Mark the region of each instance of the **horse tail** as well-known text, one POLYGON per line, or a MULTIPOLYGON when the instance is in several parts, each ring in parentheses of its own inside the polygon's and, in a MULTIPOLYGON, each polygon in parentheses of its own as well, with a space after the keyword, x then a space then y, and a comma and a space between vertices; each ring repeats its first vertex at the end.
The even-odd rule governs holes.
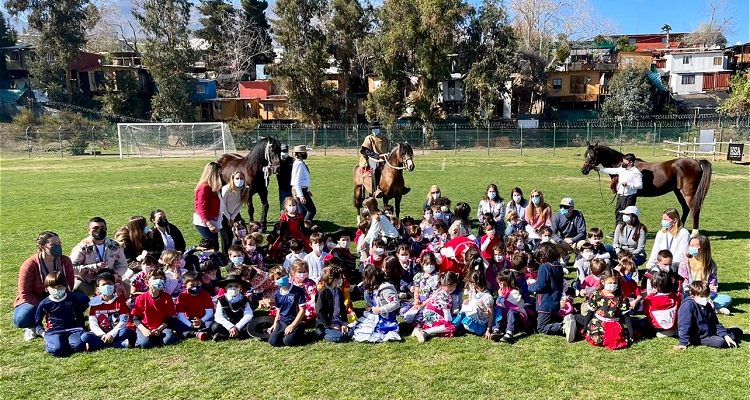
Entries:
POLYGON ((702 174, 699 182, 698 187, 694 196, 692 205, 691 209, 695 214, 695 210, 700 210, 709 188, 712 174, 712 164, 707 160, 703 159, 698 162, 702 170, 702 174))

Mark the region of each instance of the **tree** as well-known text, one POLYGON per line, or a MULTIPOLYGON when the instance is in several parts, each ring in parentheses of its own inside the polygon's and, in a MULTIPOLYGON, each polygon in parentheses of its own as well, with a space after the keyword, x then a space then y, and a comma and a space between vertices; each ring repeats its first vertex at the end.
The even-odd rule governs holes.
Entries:
POLYGON ((11 15, 25 14, 29 28, 39 33, 38 43, 36 45, 37 62, 31 62, 31 72, 34 77, 35 85, 42 87, 56 86, 59 79, 52 79, 55 75, 60 74, 65 76, 64 86, 66 87, 68 104, 72 102, 71 72, 70 67, 79 58, 81 50, 86 43, 86 29, 90 27, 91 21, 88 17, 86 10, 89 0, 5 0, 5 7, 11 15))
POLYGON ((610 95, 605 101, 603 105, 603 116, 611 118, 619 118, 627 120, 636 120, 649 116, 652 109, 651 92, 651 85, 647 75, 650 70, 640 67, 634 66, 630 66, 616 71, 609 83, 609 89, 610 95))
POLYGON ((352 82, 357 76, 355 69, 358 59, 358 45, 364 40, 367 23, 364 10, 358 0, 332 0, 331 11, 326 24, 327 36, 330 51, 336 59, 339 73, 343 80, 343 91, 342 95, 344 106, 343 112, 345 121, 356 122, 356 99, 352 97, 352 82))
POLYGON ((488 120, 497 117, 497 107, 502 111, 502 95, 507 92, 506 83, 509 79, 515 63, 515 38, 500 0, 485 0, 477 13, 472 13, 465 36, 466 40, 460 46, 459 56, 467 73, 464 79, 464 112, 471 118, 477 121, 483 114, 488 120))
POLYGON ((241 79, 249 70, 253 68, 257 60, 265 57, 270 58, 274 51, 264 37, 264 31, 251 23, 245 21, 243 17, 237 13, 225 13, 219 29, 224 33, 224 37, 217 45, 213 61, 216 68, 221 72, 220 79, 221 83, 227 83, 227 79, 232 85, 232 92, 238 94, 238 86, 241 79))
MULTIPOLYGON (((269 32, 270 26, 265 13, 269 3, 265 0, 241 0, 241 7, 243 11, 243 15, 246 22, 255 27, 259 30, 262 41, 262 48, 272 48, 272 40, 269 32)), ((273 53, 269 54, 260 54, 254 58, 254 63, 259 64, 267 64, 273 60, 273 53)))
POLYGON ((324 69, 329 67, 326 38, 320 23, 326 13, 327 4, 326 0, 278 0, 275 4, 274 10, 279 19, 274 21, 272 31, 277 41, 285 50, 282 61, 275 69, 275 74, 287 91, 290 107, 305 119, 309 120, 312 126, 312 145, 315 147, 317 130, 321 123, 321 114, 327 102, 331 97, 332 91, 324 85, 325 78, 324 69))
POLYGON ((683 37, 682 41, 690 46, 694 46, 711 47, 715 46, 722 47, 726 46, 727 42, 725 35, 734 33, 734 12, 731 8, 732 0, 707 0, 700 15, 708 15, 708 20, 701 23, 697 30, 683 37))
POLYGON ((194 119, 194 109, 191 99, 194 88, 193 81, 189 74, 194 65, 195 54, 190 45, 188 24, 190 19, 191 4, 189 0, 142 0, 139 6, 140 12, 134 9, 133 14, 145 39, 143 58, 144 65, 149 69, 156 85, 156 93, 152 100, 152 119, 173 122, 182 122, 194 119))
POLYGON ((666 33, 666 45, 668 49, 670 46, 670 36, 669 36, 672 29, 672 27, 668 24, 664 24, 661 29, 661 31, 666 33))
MULTIPOLYGON (((11 46, 15 45, 17 40, 17 33, 15 29, 10 25, 5 17, 4 13, 0 12, 0 47, 4 47, 11 46)), ((4 68, 4 63, 2 65, 4 68)))
POLYGON ((738 125, 740 116, 741 117, 750 115, 750 71, 745 71, 743 72, 739 72, 730 80, 730 96, 722 102, 717 110, 720 114, 736 118, 738 125))
POLYGON ((234 26, 226 24, 226 20, 231 20, 235 13, 235 11, 231 4, 226 2, 226 0, 201 0, 197 10, 203 15, 199 18, 202 28, 195 30, 195 36, 206 41, 209 46, 207 52, 210 67, 215 67, 215 61, 224 41, 228 35, 228 29, 234 29, 234 26))
POLYGON ((147 93, 140 90, 136 78, 130 73, 117 73, 114 79, 109 79, 105 80, 105 92, 100 99, 103 111, 117 117, 128 117, 140 119, 146 119, 149 106, 149 99, 147 93))
POLYGON ((636 44, 630 44, 628 35, 623 35, 625 36, 621 36, 617 39, 617 43, 616 48, 618 52, 623 52, 634 51, 638 48, 636 44))

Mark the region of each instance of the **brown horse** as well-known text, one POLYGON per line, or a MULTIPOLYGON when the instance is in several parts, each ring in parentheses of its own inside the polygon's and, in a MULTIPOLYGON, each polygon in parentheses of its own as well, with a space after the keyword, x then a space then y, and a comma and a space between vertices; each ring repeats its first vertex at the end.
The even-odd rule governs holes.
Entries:
POLYGON ((222 179, 225 183, 230 181, 232 175, 237 171, 242 171, 245 175, 245 181, 249 188, 248 211, 248 222, 254 220, 254 209, 252 200, 253 194, 258 194, 262 202, 261 229, 265 231, 269 206, 268 201, 268 183, 271 175, 277 173, 280 163, 281 144, 277 137, 267 137, 259 140, 246 157, 233 153, 223 155, 216 161, 221 165, 222 179))
MULTIPOLYGON (((405 187, 403 175, 403 170, 413 171, 415 167, 413 159, 413 151, 411 147, 408 143, 398 143, 385 157, 385 164, 382 171, 379 187, 383 194, 383 204, 388 204, 390 199, 395 199, 395 213, 398 218, 400 215, 400 205, 402 196, 408 193, 410 189, 405 187)), ((373 193, 372 184, 371 171, 363 171, 360 165, 356 164, 353 170, 353 176, 354 190, 353 203, 357 211, 358 218, 367 193, 373 193)))
MULTIPOLYGON (((643 197, 654 197, 661 196, 670 192, 674 193, 682 207, 682 224, 686 222, 688 213, 692 212, 693 236, 698 235, 700 211, 710 185, 712 170, 712 164, 706 160, 695 160, 687 158, 678 158, 663 162, 651 163, 636 158, 635 166, 641 171, 643 178, 643 188, 639 190, 637 195, 643 197)), ((586 176, 595 166, 601 165, 608 168, 620 166, 623 161, 624 154, 605 146, 599 146, 597 141, 593 146, 587 141, 587 149, 585 153, 585 163, 580 171, 586 176)), ((617 176, 611 176, 611 188, 616 188, 617 182, 617 176)))

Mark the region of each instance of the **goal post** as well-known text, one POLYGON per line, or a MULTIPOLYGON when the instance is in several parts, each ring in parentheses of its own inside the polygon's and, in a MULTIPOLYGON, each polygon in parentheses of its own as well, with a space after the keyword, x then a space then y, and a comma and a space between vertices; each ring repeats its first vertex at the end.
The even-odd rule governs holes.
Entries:
POLYGON ((117 124, 119 154, 120 158, 131 157, 182 157, 205 156, 216 156, 237 151, 229 126, 225 123, 215 122, 207 123, 121 123, 117 124))

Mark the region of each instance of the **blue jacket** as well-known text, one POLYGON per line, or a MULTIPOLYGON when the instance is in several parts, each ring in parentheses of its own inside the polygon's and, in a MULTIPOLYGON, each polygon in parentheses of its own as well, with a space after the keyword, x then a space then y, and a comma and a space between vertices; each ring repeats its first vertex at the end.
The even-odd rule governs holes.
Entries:
POLYGON ((574 210, 570 218, 564 216, 559 212, 553 215, 551 225, 552 235, 552 239, 558 243, 567 238, 572 238, 573 243, 585 239, 587 231, 585 219, 582 213, 578 210, 574 210))
POLYGON ((537 312, 548 313, 557 313, 560 309, 560 302, 563 292, 563 285, 564 277, 563 268, 557 264, 544 263, 539 267, 537 281, 528 286, 528 292, 536 292, 536 308, 537 312))
POLYGON ((679 343, 685 346, 691 345, 696 346, 701 344, 701 340, 711 336, 717 336, 724 337, 730 334, 718 320, 717 316, 714 309, 711 305, 701 306, 696 303, 693 298, 689 298, 683 302, 678 311, 678 321, 679 343))

